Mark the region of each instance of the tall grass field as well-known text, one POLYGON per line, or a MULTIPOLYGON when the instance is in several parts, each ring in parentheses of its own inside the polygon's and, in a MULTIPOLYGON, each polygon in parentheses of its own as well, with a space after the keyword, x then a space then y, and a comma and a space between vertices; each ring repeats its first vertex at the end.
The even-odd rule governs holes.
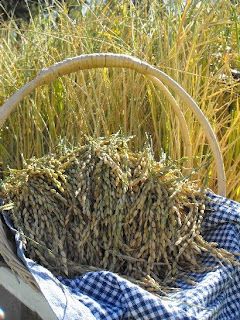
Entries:
MULTIPOLYGON (((144 60, 155 66, 171 76, 193 97, 209 120, 218 138, 223 156, 227 179, 227 197, 240 201, 240 101, 239 96, 240 84, 237 71, 240 67, 240 7, 229 0, 211 1, 132 1, 128 0, 116 1, 92 1, 87 4, 79 0, 70 6, 66 3, 54 1, 54 5, 40 5, 32 12, 29 7, 29 20, 24 20, 9 13, 8 19, 0 23, 0 104, 23 85, 35 77, 40 70, 66 58, 88 53, 108 52, 129 54, 144 60)), ((98 69, 89 71, 80 71, 56 80, 50 85, 39 88, 21 103, 1 129, 0 140, 0 159, 3 172, 7 167, 21 168, 25 159, 35 156, 39 157, 54 150, 57 144, 70 143, 76 144, 82 141, 85 135, 98 136, 106 136, 118 132, 133 136, 132 147, 136 151, 141 149, 147 141, 151 141, 156 160, 164 155, 184 167, 184 146, 178 120, 168 101, 162 92, 143 76, 127 69, 98 69)), ((185 116, 189 129, 193 149, 192 158, 198 177, 216 192, 216 166, 202 128, 190 110, 175 96, 185 116)))

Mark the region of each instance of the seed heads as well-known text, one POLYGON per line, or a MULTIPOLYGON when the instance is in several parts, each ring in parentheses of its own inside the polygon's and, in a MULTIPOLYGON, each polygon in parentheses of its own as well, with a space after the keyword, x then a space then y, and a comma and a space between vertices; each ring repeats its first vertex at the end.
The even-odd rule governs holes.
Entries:
POLYGON ((51 155, 38 159, 31 159, 24 169, 11 171, 4 184, 5 204, 13 202, 15 207, 9 211, 16 227, 22 230, 26 238, 27 253, 30 258, 35 259, 54 273, 73 276, 79 273, 80 265, 85 271, 93 267, 110 270, 125 276, 151 291, 159 292, 163 285, 172 284, 177 277, 181 275, 183 269, 196 270, 200 265, 198 258, 203 251, 210 252, 213 256, 226 262, 231 262, 235 259, 231 254, 205 241, 201 235, 201 224, 205 214, 205 196, 194 183, 182 178, 180 171, 173 169, 153 160, 151 153, 148 149, 139 154, 131 152, 127 145, 128 140, 116 135, 109 138, 89 139, 85 145, 57 155, 51 155))

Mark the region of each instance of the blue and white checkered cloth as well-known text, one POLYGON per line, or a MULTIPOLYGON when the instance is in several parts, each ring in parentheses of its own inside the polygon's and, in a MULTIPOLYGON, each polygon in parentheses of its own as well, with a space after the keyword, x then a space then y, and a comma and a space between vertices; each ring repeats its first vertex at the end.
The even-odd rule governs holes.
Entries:
MULTIPOLYGON (((105 271, 88 273, 83 276, 72 279, 55 278, 48 270, 28 259, 24 255, 18 235, 16 235, 19 256, 24 260, 27 266, 34 276, 47 300, 59 319, 71 320, 78 319, 92 320, 137 319, 191 320, 195 319, 208 320, 240 320, 240 268, 220 265, 205 274, 190 274, 196 282, 194 286, 182 281, 178 282, 180 290, 160 298, 153 295, 113 273, 105 271)), ((222 247, 234 253, 240 253, 240 204, 211 193, 206 208, 211 211, 206 217, 203 223, 203 234, 206 240, 216 242, 222 247)))

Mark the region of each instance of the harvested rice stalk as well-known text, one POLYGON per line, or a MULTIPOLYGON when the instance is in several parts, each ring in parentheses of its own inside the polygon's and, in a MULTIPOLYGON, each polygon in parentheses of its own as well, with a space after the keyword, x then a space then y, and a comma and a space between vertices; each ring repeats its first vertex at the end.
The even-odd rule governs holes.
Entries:
POLYGON ((151 291, 161 292, 159 288, 168 287, 182 274, 182 270, 199 271, 202 267, 200 261, 201 253, 206 251, 218 259, 230 263, 234 263, 234 256, 222 249, 218 249, 214 244, 208 243, 201 237, 201 224, 205 214, 205 193, 200 191, 196 184, 184 178, 179 170, 167 166, 162 163, 154 161, 150 150, 146 149, 140 153, 132 153, 128 147, 128 139, 116 135, 109 138, 89 139, 84 146, 46 156, 40 159, 31 159, 23 170, 12 170, 4 183, 5 203, 15 203, 10 213, 15 227, 21 230, 25 238, 27 255, 58 275, 74 276, 83 270, 107 269, 129 278, 151 291))

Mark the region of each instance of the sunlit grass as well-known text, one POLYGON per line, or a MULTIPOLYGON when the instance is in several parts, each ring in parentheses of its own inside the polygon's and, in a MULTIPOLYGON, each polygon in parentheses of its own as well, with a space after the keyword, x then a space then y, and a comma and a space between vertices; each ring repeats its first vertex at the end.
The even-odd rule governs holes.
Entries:
MULTIPOLYGON (((100 3, 88 8, 85 15, 81 14, 80 5, 69 13, 66 6, 57 5, 57 9, 49 8, 32 19, 28 25, 11 20, 0 26, 0 102, 2 103, 21 86, 34 77, 39 70, 65 58, 85 53, 104 52, 127 53, 141 58, 165 71, 182 85, 197 102, 211 123, 219 139, 226 169, 228 197, 240 200, 240 130, 239 83, 232 78, 230 69, 239 67, 239 34, 238 7, 233 6, 230 1, 218 1, 212 6, 209 1, 188 1, 184 7, 179 0, 170 8, 159 1, 144 1, 136 8, 129 0, 100 3)), ((40 156, 52 150, 62 137, 73 143, 80 142, 84 134, 97 136, 110 134, 120 130, 124 133, 135 136, 131 146, 136 149, 140 149, 146 141, 146 133, 151 134, 156 158, 164 150, 172 159, 181 159, 184 155, 179 125, 169 104, 163 95, 145 77, 128 70, 103 70, 78 72, 58 80, 48 87, 43 87, 27 98, 7 122, 1 132, 0 153, 4 166, 21 167, 22 157, 40 156)), ((189 126, 193 148, 194 165, 199 166, 202 159, 206 159, 209 153, 204 133, 190 111, 180 102, 189 126)), ((214 161, 208 169, 210 173, 210 186, 215 189, 215 166, 214 161)), ((200 170, 202 176, 206 175, 206 171, 200 170)))

